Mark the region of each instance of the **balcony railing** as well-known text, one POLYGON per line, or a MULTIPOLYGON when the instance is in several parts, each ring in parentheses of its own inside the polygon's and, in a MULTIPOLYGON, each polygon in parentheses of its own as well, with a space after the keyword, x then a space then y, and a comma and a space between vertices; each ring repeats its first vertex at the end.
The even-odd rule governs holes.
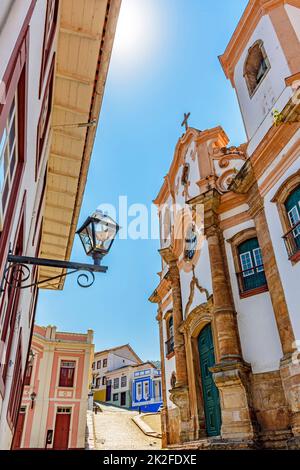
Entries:
POLYGON ((288 254, 289 259, 292 259, 296 254, 300 252, 300 220, 296 225, 289 230, 283 237, 284 241, 285 241, 286 247, 288 254))
POLYGON ((261 266, 256 266, 236 274, 237 276, 240 294, 245 296, 255 292, 263 292, 268 290, 267 282, 264 270, 264 265, 259 265, 261 266))
POLYGON ((166 349, 166 355, 168 355, 174 352, 174 337, 169 338, 165 343, 166 349))

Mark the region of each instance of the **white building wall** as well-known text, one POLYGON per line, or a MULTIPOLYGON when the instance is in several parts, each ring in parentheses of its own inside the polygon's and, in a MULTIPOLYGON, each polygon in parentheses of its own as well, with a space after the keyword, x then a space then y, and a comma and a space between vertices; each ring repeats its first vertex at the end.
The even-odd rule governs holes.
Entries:
POLYGON ((285 78, 291 75, 289 67, 278 38, 268 15, 262 17, 245 48, 235 68, 234 77, 235 86, 239 102, 245 125, 247 135, 250 142, 248 150, 250 156, 273 123, 272 111, 275 109, 281 111, 293 93, 290 88, 286 88, 285 82, 285 78), (258 39, 263 41, 265 50, 269 60, 271 67, 266 76, 261 83, 254 95, 250 98, 246 82, 243 75, 244 65, 249 49, 258 39))
MULTIPOLYGON (((283 184, 286 179, 297 171, 299 171, 300 165, 300 150, 299 152, 299 156, 295 162, 289 167, 273 187, 265 196, 264 200, 265 204, 265 210, 271 238, 280 275, 293 329, 296 340, 300 340, 300 322, 298 293, 299 289, 300 269, 300 263, 293 264, 289 261, 284 241, 282 237, 284 235, 282 226, 276 204, 271 202, 271 201, 279 187, 283 184)), ((281 158, 283 158, 286 152, 285 148, 281 154, 281 158)), ((299 138, 300 130, 298 133, 298 140, 299 138)))
POLYGON ((249 221, 238 225, 224 231, 225 246, 234 301, 237 314, 237 318, 242 350, 244 360, 251 364, 254 373, 261 373, 279 369, 279 362, 283 355, 279 336, 272 305, 269 293, 267 292, 246 298, 240 298, 231 246, 227 240, 231 238, 237 233, 241 231, 254 226, 254 223, 249 221))

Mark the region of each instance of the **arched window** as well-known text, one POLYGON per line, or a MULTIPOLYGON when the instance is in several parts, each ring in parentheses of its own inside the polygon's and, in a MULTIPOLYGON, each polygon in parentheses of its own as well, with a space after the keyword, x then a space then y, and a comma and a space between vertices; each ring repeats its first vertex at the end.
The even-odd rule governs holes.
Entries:
POLYGON ((249 92, 250 97, 252 97, 260 84, 265 77, 270 68, 270 64, 263 45, 263 42, 260 40, 255 42, 248 52, 247 58, 244 65, 244 75, 247 85, 249 92))
POLYGON ((238 251, 241 269, 241 271, 239 274, 239 284, 241 293, 243 293, 266 287, 267 284, 264 269, 261 251, 257 238, 251 238, 241 243, 238 247, 238 251))
POLYGON ((285 207, 290 225, 291 229, 285 237, 289 253, 293 256, 296 253, 300 250, 300 186, 299 186, 290 194, 285 203, 285 207))

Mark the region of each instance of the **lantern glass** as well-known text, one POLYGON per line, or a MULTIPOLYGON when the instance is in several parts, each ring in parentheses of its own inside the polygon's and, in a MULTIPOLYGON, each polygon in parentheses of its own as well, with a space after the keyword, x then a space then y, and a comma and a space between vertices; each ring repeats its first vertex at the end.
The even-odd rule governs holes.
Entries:
POLYGON ((118 225, 112 218, 98 210, 90 217, 89 217, 83 225, 77 232, 79 235, 84 248, 87 255, 94 255, 99 254, 104 256, 108 253, 119 229, 118 225))

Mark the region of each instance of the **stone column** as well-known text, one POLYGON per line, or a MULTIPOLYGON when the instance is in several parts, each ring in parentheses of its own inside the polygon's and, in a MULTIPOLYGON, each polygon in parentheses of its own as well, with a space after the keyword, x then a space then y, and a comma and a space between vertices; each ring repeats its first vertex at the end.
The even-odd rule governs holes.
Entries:
POLYGON ((204 229, 208 244, 213 291, 213 330, 215 342, 215 352, 217 364, 212 369, 214 379, 220 394, 222 421, 221 436, 225 438, 252 439, 254 435, 253 414, 249 390, 249 375, 251 371, 250 367, 243 362, 241 350, 235 309, 231 289, 222 233, 219 227, 218 209, 220 201, 220 194, 214 189, 197 198, 196 204, 204 204, 204 229))
POLYGON ((178 407, 180 415, 180 442, 185 442, 190 440, 190 429, 191 425, 190 420, 190 408, 188 386, 188 382, 186 356, 184 336, 179 330, 183 320, 182 303, 181 292, 180 275, 177 263, 177 259, 173 252, 171 247, 160 250, 161 255, 169 266, 169 277, 172 287, 173 309, 174 343, 176 371, 176 384, 170 391, 170 398, 174 404, 178 407))

